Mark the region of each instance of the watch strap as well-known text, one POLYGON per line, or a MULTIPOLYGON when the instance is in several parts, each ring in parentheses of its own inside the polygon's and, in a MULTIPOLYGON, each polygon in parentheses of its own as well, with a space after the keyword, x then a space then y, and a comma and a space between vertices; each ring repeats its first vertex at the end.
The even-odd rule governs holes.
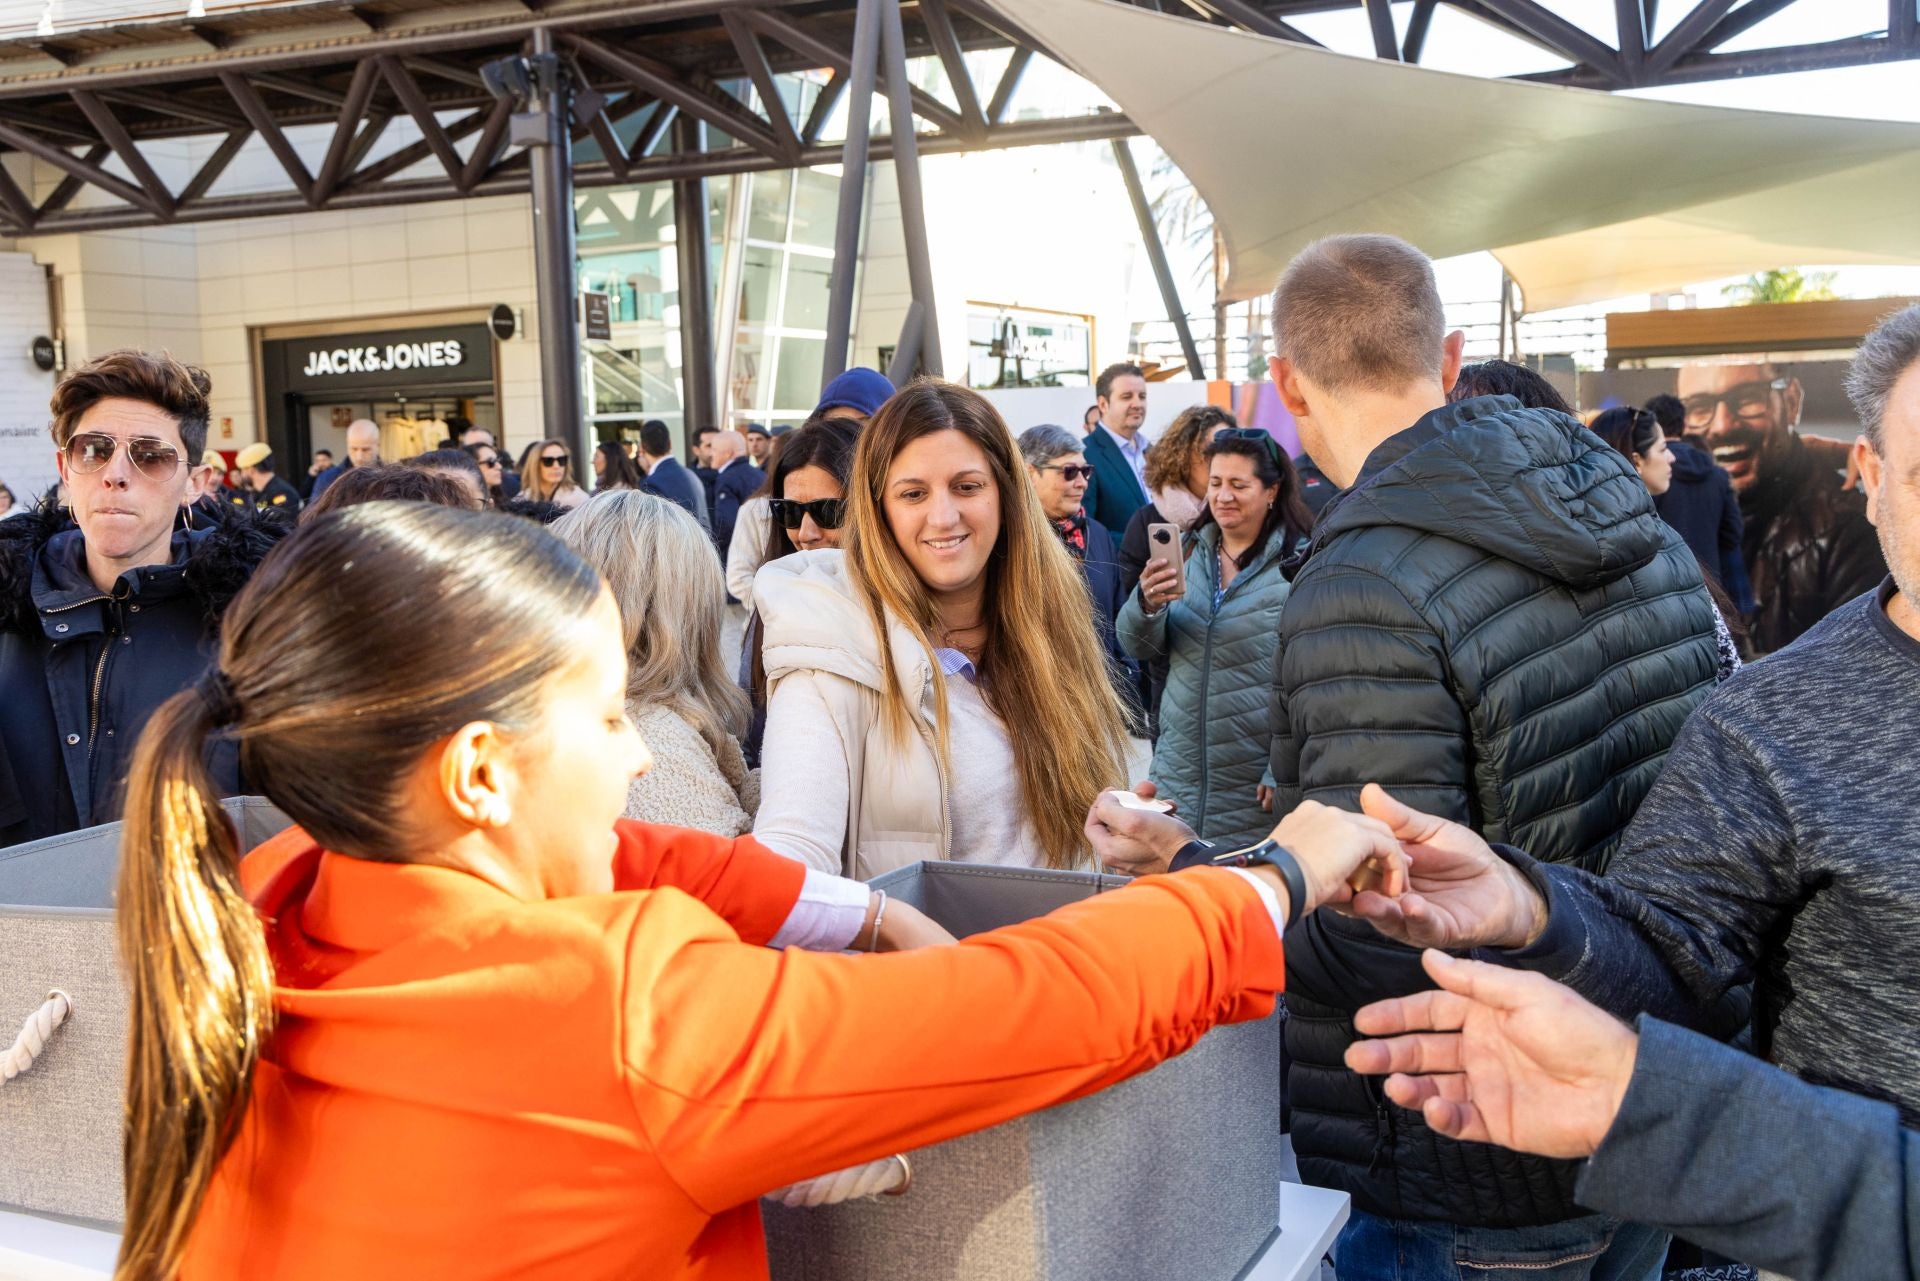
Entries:
POLYGON ((1213 842, 1195 838, 1187 842, 1176 852, 1169 865, 1169 871, 1177 871, 1188 867, 1209 865, 1219 851, 1219 846, 1213 842))
POLYGON ((1304 872, 1292 852, 1269 838, 1255 845, 1217 855, 1210 860, 1216 866, 1245 867, 1260 863, 1270 864, 1278 871, 1288 890, 1288 903, 1285 927, 1289 929, 1303 916, 1309 900, 1304 872))

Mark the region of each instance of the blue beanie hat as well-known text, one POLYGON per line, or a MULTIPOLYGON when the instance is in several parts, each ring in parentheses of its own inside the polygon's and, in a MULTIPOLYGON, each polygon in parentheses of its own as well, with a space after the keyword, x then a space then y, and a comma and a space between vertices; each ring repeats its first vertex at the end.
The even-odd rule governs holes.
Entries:
POLYGON ((863 417, 871 417, 894 392, 894 387, 884 375, 874 370, 862 367, 856 367, 846 371, 827 384, 815 409, 816 415, 830 408, 843 406, 854 409, 863 417))

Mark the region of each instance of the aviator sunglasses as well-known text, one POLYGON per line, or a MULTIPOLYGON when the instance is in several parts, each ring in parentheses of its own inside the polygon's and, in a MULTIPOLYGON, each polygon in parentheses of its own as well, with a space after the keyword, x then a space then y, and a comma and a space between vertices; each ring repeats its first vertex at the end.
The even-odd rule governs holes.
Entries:
POLYGON ((80 474, 90 474, 105 469, 124 442, 130 463, 145 477, 158 481, 167 480, 177 474, 182 462, 180 452, 165 440, 148 437, 133 437, 123 441, 106 433, 82 432, 74 435, 67 443, 65 453, 69 467, 80 474))
POLYGON ((844 516, 844 499, 824 498, 805 503, 774 497, 770 502, 771 515, 786 530, 799 530, 806 516, 810 516, 821 529, 838 529, 844 516))

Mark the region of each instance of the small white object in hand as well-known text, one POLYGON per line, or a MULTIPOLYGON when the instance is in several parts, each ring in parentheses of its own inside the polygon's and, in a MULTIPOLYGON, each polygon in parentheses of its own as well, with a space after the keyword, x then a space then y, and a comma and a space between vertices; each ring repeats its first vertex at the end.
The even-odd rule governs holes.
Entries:
POLYGON ((1173 805, 1166 801, 1141 797, 1136 792, 1116 790, 1112 794, 1120 805, 1125 808, 1161 813, 1173 812, 1173 805))

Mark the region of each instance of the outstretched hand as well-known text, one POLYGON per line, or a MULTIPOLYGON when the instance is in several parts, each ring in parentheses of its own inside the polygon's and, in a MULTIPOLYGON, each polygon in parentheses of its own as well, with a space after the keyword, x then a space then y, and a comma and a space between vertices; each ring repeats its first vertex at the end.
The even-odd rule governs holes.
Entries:
POLYGON ((1493 851, 1478 834, 1460 824, 1414 810, 1395 799, 1377 784, 1367 784, 1360 797, 1363 813, 1383 825, 1405 849, 1411 863, 1409 892, 1397 896, 1375 892, 1355 894, 1350 911, 1388 937, 1414 946, 1459 949, 1481 946, 1520 947, 1536 939, 1547 921, 1545 904, 1527 879, 1493 851))
POLYGON ((1386 1038, 1355 1042, 1346 1052, 1347 1067, 1363 1075, 1388 1075, 1384 1091, 1395 1104, 1420 1111, 1432 1130, 1456 1140, 1493 1143, 1550 1158, 1590 1157, 1611 1127, 1631 1080, 1639 1043, 1633 1030, 1545 976, 1454 958, 1430 949, 1421 959, 1441 989, 1368 1005, 1355 1014, 1355 1028, 1364 1036, 1386 1038))

